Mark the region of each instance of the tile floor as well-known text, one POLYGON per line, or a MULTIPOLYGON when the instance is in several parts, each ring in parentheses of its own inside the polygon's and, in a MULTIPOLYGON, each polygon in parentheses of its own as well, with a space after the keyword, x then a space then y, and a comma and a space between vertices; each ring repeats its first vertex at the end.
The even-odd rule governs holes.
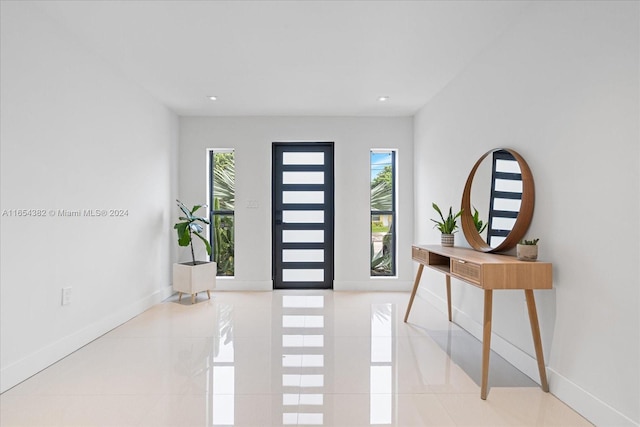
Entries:
POLYGON ((318 425, 341 426, 583 426, 591 424, 552 395, 544 392, 530 379, 492 352, 488 400, 479 398, 480 343, 418 297, 407 325, 402 321, 409 294, 317 291, 277 291, 273 292, 216 292, 210 301, 201 295, 194 306, 187 297, 179 304, 175 296, 145 312, 0 396, 0 426, 221 426, 318 425))

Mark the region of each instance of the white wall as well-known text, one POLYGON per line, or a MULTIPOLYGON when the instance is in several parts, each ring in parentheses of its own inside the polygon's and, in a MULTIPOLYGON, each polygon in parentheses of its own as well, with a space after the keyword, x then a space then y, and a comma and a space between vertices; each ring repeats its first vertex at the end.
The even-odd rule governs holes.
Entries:
MULTIPOLYGON (((218 287, 224 289, 272 289, 271 272, 271 188, 272 142, 293 141, 335 141, 335 289, 387 289, 404 290, 410 287, 413 272, 410 257, 410 249, 413 233, 413 189, 412 185, 413 123, 411 118, 309 118, 295 117, 199 118, 180 118, 180 180, 179 192, 181 200, 189 205, 206 202, 206 153, 208 148, 234 148, 236 163, 236 279, 218 280, 218 287), (369 211, 370 183, 370 152, 371 148, 397 148, 399 171, 398 272, 397 279, 369 279, 370 234, 369 211), (258 209, 246 208, 249 200, 258 201, 258 209)), ((180 254, 181 260, 186 260, 188 255, 186 249, 180 254)))
POLYGON ((18 2, 2 2, 1 41, 1 225, 1 390, 7 389, 161 300, 170 288, 172 199, 177 189, 176 175, 177 117, 106 65, 31 5, 18 2), (57 217, 58 209, 127 209, 128 217, 57 217), (47 217, 19 217, 10 211, 19 209, 44 209, 47 217), (72 304, 61 307, 62 287, 72 287, 72 304))
MULTIPOLYGON (((415 117, 415 156, 416 240, 434 243, 439 239, 426 218, 432 217, 431 201, 458 206, 466 177, 476 159, 492 147, 510 147, 521 153, 532 168, 536 185, 536 208, 528 236, 541 238, 541 257, 554 263, 554 290, 536 292, 551 391, 597 425, 637 425, 640 419, 639 284, 640 155, 639 150, 639 2, 536 2, 524 17, 480 55, 415 117)), ((494 299, 494 341, 509 360, 537 378, 524 299, 520 292, 499 292, 494 299)), ((482 317, 482 292, 462 284, 453 284, 456 320, 478 334, 482 317)), ((422 287, 420 294, 440 304, 444 297, 442 289, 422 287)), ((439 280, 431 273, 424 280, 439 280)))

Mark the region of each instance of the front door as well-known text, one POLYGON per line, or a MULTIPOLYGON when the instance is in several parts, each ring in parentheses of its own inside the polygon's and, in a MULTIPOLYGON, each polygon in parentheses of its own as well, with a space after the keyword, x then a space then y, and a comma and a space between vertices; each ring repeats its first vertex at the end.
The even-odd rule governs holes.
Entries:
POLYGON ((275 289, 329 289, 333 287, 334 225, 334 183, 333 142, 303 143, 275 143, 273 145, 272 213, 273 229, 273 280, 275 289))

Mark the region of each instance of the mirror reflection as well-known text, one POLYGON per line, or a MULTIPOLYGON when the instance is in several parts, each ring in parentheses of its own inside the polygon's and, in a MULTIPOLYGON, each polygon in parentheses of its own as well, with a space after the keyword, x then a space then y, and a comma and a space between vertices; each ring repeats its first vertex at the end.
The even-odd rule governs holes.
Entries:
POLYGON ((514 227, 521 205, 523 186, 521 170, 518 162, 512 154, 505 150, 496 150, 489 156, 485 157, 476 170, 471 189, 471 203, 475 226, 483 240, 492 248, 497 248, 506 238, 514 227))

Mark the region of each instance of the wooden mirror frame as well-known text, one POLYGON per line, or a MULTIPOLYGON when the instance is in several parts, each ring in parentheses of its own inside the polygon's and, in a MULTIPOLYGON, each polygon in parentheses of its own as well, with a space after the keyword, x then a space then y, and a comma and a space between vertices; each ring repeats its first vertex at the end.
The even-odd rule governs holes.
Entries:
POLYGON ((497 252, 506 251, 513 248, 524 236, 529 227, 533 214, 535 197, 534 180, 530 169, 523 157, 513 150, 502 148, 497 148, 491 150, 486 153, 476 162, 469 175, 466 182, 463 194, 461 206, 462 210, 461 221, 463 233, 467 241, 475 250, 483 252, 497 252), (471 189, 474 176, 476 171, 484 159, 489 155, 500 150, 506 151, 511 154, 518 162, 521 172, 523 188, 520 210, 516 219, 514 226, 503 242, 495 248, 490 247, 485 240, 481 237, 476 228, 473 219, 471 204, 471 189))

